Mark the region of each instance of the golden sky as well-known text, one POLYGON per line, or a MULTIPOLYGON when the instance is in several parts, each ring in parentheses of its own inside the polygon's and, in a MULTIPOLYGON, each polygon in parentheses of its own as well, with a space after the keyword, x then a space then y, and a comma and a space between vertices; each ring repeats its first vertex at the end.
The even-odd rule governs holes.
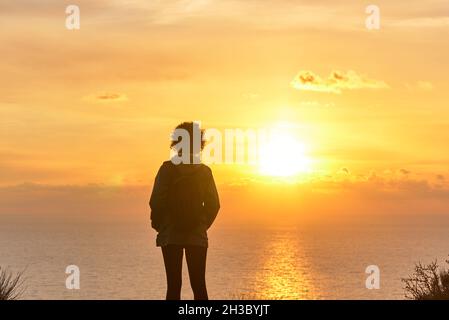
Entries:
MULTIPOLYGON (((313 162, 310 172, 298 182, 325 192, 344 192, 345 188, 377 192, 381 189, 408 195, 426 195, 447 209, 449 170, 449 114, 448 103, 449 9, 445 0, 416 1, 377 1, 381 15, 380 30, 368 30, 365 26, 365 2, 352 0, 342 3, 334 1, 242 0, 75 1, 81 12, 81 30, 65 29, 66 7, 71 1, 0 1, 0 185, 7 188, 28 183, 45 186, 98 184, 116 186, 150 185, 160 163, 168 158, 168 133, 182 120, 201 120, 204 127, 224 128, 259 128, 286 121, 295 127, 313 162)), ((226 186, 265 183, 269 180, 237 166, 213 165, 218 184, 226 186)))

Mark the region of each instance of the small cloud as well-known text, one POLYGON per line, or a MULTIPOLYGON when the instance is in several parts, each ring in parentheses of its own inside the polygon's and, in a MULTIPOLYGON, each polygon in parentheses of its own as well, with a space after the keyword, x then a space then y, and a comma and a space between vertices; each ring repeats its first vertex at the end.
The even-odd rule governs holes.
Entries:
POLYGON ((322 78, 310 71, 300 71, 291 83, 292 87, 299 90, 339 94, 344 90, 367 89, 385 89, 390 87, 385 82, 368 78, 358 74, 354 71, 350 70, 346 72, 334 71, 325 79, 322 78))
POLYGON ((417 84, 418 88, 422 90, 429 91, 433 89, 434 87, 432 83, 425 81, 419 81, 417 84))
POLYGON ((244 98, 252 100, 258 99, 261 96, 257 93, 244 93, 243 96, 244 98))
POLYGON ((85 96, 85 100, 92 102, 120 102, 127 101, 128 99, 126 95, 121 93, 105 92, 101 93, 90 95, 86 97, 85 96))
POLYGON ((442 181, 446 180, 445 179, 445 176, 441 174, 439 174, 436 176, 437 180, 442 181))
POLYGON ((445 28, 449 26, 449 16, 441 16, 439 17, 424 17, 409 19, 405 19, 399 20, 393 23, 389 24, 394 27, 407 28, 445 28))
POLYGON ((434 85, 431 82, 427 81, 418 81, 418 82, 410 84, 411 83, 406 83, 405 85, 408 90, 414 91, 418 90, 423 91, 430 91, 434 89, 434 85))
POLYGON ((336 106, 335 105, 333 102, 323 103, 322 103, 315 101, 303 101, 299 103, 300 108, 301 107, 330 107, 328 108, 336 106))

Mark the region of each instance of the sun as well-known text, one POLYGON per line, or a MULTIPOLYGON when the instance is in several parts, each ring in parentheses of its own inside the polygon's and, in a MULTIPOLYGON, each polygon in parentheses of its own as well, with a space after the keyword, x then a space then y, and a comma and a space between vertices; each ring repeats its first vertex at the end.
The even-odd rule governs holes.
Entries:
POLYGON ((289 177, 309 171, 310 167, 310 159, 306 154, 305 146, 290 132, 282 128, 278 128, 271 131, 266 141, 265 141, 260 145, 258 162, 260 174, 268 176, 281 177, 289 177))

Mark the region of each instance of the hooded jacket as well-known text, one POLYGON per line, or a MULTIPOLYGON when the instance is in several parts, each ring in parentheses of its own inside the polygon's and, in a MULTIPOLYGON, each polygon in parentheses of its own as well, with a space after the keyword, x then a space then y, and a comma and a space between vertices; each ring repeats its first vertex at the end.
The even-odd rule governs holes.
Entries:
POLYGON ((156 176, 150 200, 151 214, 151 225, 158 233, 156 241, 156 246, 165 246, 169 244, 184 245, 182 246, 192 245, 208 247, 208 242, 207 231, 214 221, 218 213, 220 206, 218 194, 211 169, 207 166, 203 164, 183 164, 175 165, 170 161, 165 161, 160 168, 156 176), (170 201, 177 201, 170 198, 170 188, 175 178, 179 177, 179 175, 190 175, 192 174, 198 175, 204 199, 204 221, 194 229, 181 231, 175 229, 168 211, 170 201))

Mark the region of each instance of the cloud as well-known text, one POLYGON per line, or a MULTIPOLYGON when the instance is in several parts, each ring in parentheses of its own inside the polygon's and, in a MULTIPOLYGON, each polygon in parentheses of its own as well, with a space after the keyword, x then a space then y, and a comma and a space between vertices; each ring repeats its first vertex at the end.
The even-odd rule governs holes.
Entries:
POLYGON ((336 106, 335 105, 335 103, 331 102, 327 102, 309 101, 302 101, 297 104, 301 107, 324 107, 328 108, 336 106))
POLYGON ((319 92, 332 93, 340 94, 344 90, 367 89, 385 89, 390 87, 385 82, 377 80, 370 79, 356 73, 355 71, 350 70, 346 72, 334 71, 325 79, 324 79, 310 71, 300 71, 291 83, 292 87, 299 90, 319 92))
POLYGON ((418 81, 418 82, 410 84, 411 83, 406 83, 405 85, 408 90, 413 91, 419 90, 420 91, 432 91, 434 88, 434 84, 428 81, 418 81))
POLYGON ((104 93, 106 94, 101 94, 97 96, 96 95, 96 99, 101 100, 111 100, 120 101, 127 100, 127 97, 124 95, 116 93, 104 93))
POLYGON ((0 186, 0 218, 4 215, 17 215, 24 214, 34 216, 38 219, 46 217, 51 217, 54 219, 58 217, 64 221, 68 219, 109 220, 131 220, 147 218, 142 212, 147 209, 147 202, 150 186, 111 186, 98 184, 78 185, 49 185, 26 183, 12 186, 0 186))
MULTIPOLYGON (((447 208, 449 197, 449 182, 443 178, 442 173, 435 173, 427 177, 412 173, 405 175, 396 170, 386 173, 372 171, 368 173, 351 172, 346 166, 336 171, 314 174, 294 184, 268 182, 265 178, 253 178, 241 179, 232 183, 219 183, 218 187, 222 204, 222 218, 234 220, 244 216, 259 221, 264 215, 270 219, 274 216, 291 214, 296 217, 298 213, 306 211, 314 216, 321 213, 330 214, 336 213, 340 214, 349 213, 357 214, 374 213, 378 214, 419 213, 448 213, 447 208), (279 212, 279 205, 282 201, 284 209, 279 212), (437 175, 442 176, 436 180, 437 175), (262 204, 259 199, 264 199, 262 204)), ((148 222, 148 198, 151 191, 151 185, 128 185, 116 186, 100 184, 70 185, 26 184, 0 186, 0 221, 6 216, 30 215, 30 221, 42 221, 47 218, 68 221, 135 221, 142 223, 148 222)))
POLYGON ((419 81, 417 85, 418 85, 418 88, 422 90, 429 91, 433 89, 434 87, 432 83, 425 81, 419 81))
POLYGON ((245 99, 253 100, 261 98, 259 97, 261 96, 257 93, 254 93, 250 92, 248 93, 244 93, 243 96, 245 99))
POLYGON ((126 95, 121 93, 105 92, 103 93, 99 93, 91 95, 85 97, 85 100, 92 102, 120 102, 127 101, 128 99, 126 95))
POLYGON ((409 28, 445 28, 449 27, 449 16, 443 16, 441 17, 423 17, 408 19, 402 19, 398 21, 391 22, 388 24, 394 27, 409 28))

